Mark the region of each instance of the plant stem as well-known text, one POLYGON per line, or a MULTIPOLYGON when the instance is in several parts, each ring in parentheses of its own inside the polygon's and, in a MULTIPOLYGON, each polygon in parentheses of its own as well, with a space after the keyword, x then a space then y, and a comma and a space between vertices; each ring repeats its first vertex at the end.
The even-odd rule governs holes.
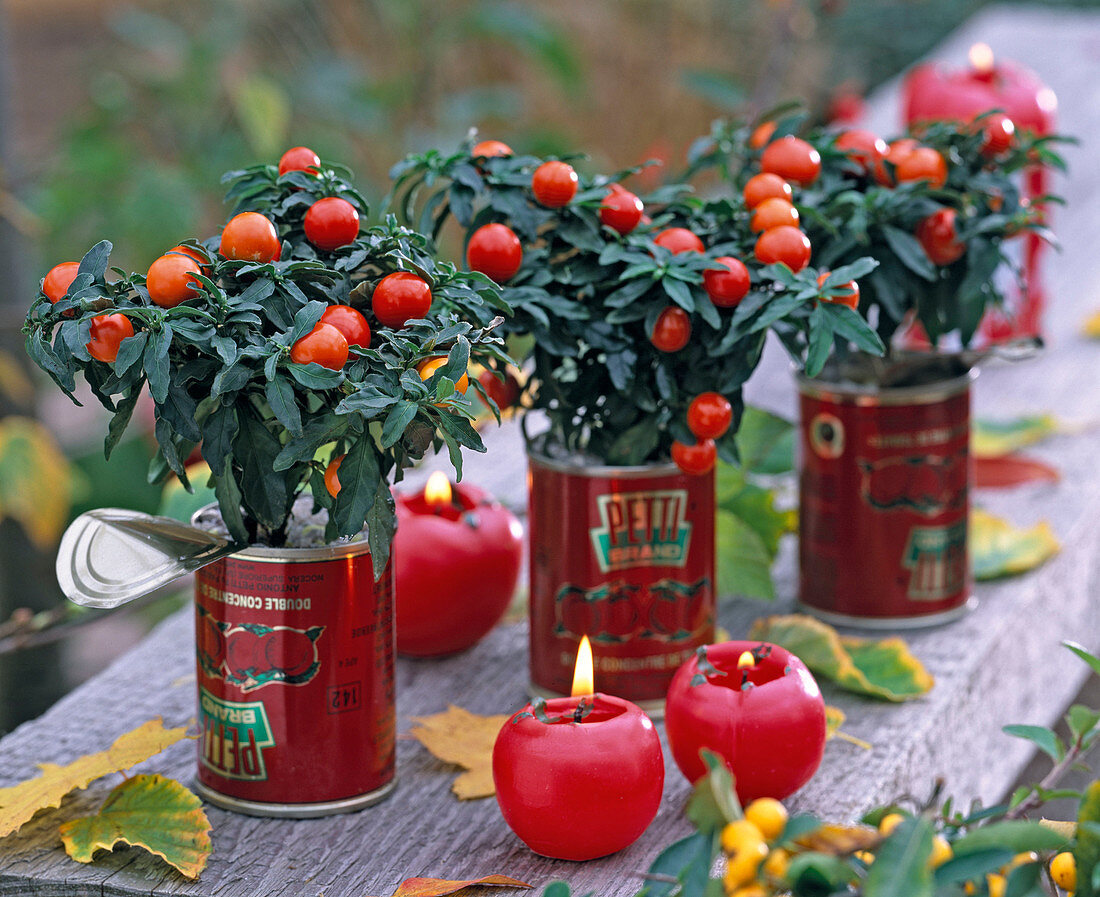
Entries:
POLYGON ((1043 801, 1041 795, 1042 791, 1053 789, 1078 760, 1083 752, 1083 737, 1078 737, 1068 748, 1065 755, 1048 773, 1040 782, 1032 786, 1031 791, 1027 797, 1005 814, 1006 819, 1022 819, 1026 814, 1042 805, 1043 801))

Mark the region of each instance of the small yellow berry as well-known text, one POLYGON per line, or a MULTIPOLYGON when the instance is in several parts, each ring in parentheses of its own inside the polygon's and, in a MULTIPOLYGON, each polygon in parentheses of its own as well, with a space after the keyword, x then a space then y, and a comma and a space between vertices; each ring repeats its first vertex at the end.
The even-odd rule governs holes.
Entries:
POLYGON ((728 855, 727 867, 723 880, 726 891, 731 894, 737 889, 752 882, 756 876, 761 864, 768 855, 768 848, 757 828, 745 820, 738 820, 724 827, 722 834, 722 848, 728 855))
POLYGON ((976 886, 973 882, 967 881, 964 885, 964 892, 968 897, 972 897, 972 895, 976 894, 977 890, 976 886))
POLYGON ((1055 883, 1061 888, 1067 891, 1075 891, 1077 882, 1076 866, 1074 857, 1071 852, 1061 852, 1052 859, 1050 865, 1050 874, 1055 883))
POLYGON ((987 881, 987 886, 989 897, 1004 897, 1006 885, 1006 880, 1004 876, 998 874, 990 873, 986 875, 987 881))
POLYGON ((879 833, 884 837, 888 837, 907 817, 903 814, 899 813, 889 813, 881 819, 878 828, 879 833))
POLYGON ((933 840, 932 851, 928 859, 929 868, 935 869, 942 865, 953 857, 953 851, 949 842, 941 836, 937 835, 933 840))
POLYGON ((740 888, 730 893, 730 897, 768 897, 767 891, 760 884, 752 884, 745 887, 740 888))
POLYGON ((782 834, 788 819, 788 812, 780 801, 766 797, 753 800, 744 809, 744 818, 754 824, 769 842, 775 840, 782 834))
POLYGON ((862 850, 855 853, 855 857, 868 866, 874 861, 875 857, 871 851, 862 850))
POLYGON ((785 850, 781 848, 777 848, 770 851, 763 865, 763 869, 766 875, 770 878, 777 881, 781 881, 785 880, 790 858, 790 854, 785 850))
POLYGON ((750 845, 764 844, 764 836, 758 827, 747 819, 740 819, 727 824, 723 829, 721 835, 721 845, 724 852, 731 855, 736 853, 750 845))

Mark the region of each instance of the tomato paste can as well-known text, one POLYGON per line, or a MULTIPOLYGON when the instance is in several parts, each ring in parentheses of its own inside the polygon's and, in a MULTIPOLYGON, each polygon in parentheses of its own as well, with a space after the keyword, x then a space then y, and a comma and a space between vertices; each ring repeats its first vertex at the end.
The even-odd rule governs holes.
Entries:
POLYGON ((970 601, 970 578, 967 555, 970 413, 970 375, 924 385, 881 389, 800 377, 801 439, 800 508, 800 603, 805 609, 828 622, 872 628, 916 627, 948 621, 964 613, 970 601))
POLYGON ((529 450, 530 671, 533 694, 545 696, 569 695, 580 638, 587 635, 593 648, 596 690, 631 700, 659 713, 673 673, 699 646, 713 642, 715 622, 714 551, 715 487, 713 472, 700 476, 686 475, 673 464, 626 467, 592 466, 554 458, 529 450))
POLYGON ((367 543, 354 542, 313 549, 248 548, 198 570, 195 575, 196 643, 199 721, 197 790, 212 805, 252 815, 304 818, 354 811, 383 799, 395 787, 395 715, 393 610, 391 568, 375 583, 367 543))

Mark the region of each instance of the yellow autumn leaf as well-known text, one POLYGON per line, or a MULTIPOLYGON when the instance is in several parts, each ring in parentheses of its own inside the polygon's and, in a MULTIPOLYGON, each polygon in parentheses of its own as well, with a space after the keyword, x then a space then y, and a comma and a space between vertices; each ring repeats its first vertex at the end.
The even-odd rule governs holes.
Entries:
POLYGON ((442 761, 463 767, 466 771, 457 777, 452 786, 452 791, 459 799, 468 800, 494 796, 495 790, 492 775, 492 751, 497 735, 510 715, 479 716, 451 704, 446 711, 430 716, 412 718, 417 725, 410 732, 433 756, 442 761))
POLYGON ((20 365, 9 352, 0 352, 0 395, 7 397, 21 406, 28 406, 34 401, 34 387, 32 382, 20 365))
POLYGON ((1040 414, 999 421, 977 419, 972 422, 970 453, 977 459, 1001 457, 1039 442, 1060 431, 1060 424, 1056 417, 1050 414, 1040 414))
POLYGON ((72 790, 85 788, 92 782, 106 775, 128 769, 145 760, 187 736, 185 727, 166 729, 158 717, 119 737, 107 750, 84 756, 65 766, 50 763, 40 764, 42 775, 13 786, 0 788, 0 838, 15 832, 40 810, 59 807, 62 799, 72 790))
POLYGON ((872 745, 845 732, 840 729, 846 719, 845 713, 837 707, 825 705, 826 727, 826 742, 835 739, 844 741, 866 750, 872 750, 872 745))
POLYGON ((504 875, 496 874, 477 879, 465 880, 451 880, 428 878, 407 878, 390 897, 446 897, 472 887, 494 886, 521 889, 531 889, 532 885, 504 875))
POLYGON ((812 671, 830 679, 846 690, 891 701, 903 701, 920 697, 933 687, 934 680, 901 638, 893 637, 876 640, 853 637, 842 637, 829 625, 806 615, 788 615, 763 618, 756 621, 749 632, 749 639, 777 644, 797 655, 812 671))
POLYGON ((35 544, 45 550, 52 548, 59 538, 68 520, 72 482, 69 463, 58 447, 51 433, 39 422, 25 417, 11 416, 0 420, 0 520, 9 518, 17 521, 35 544))
POLYGON ((979 508, 971 509, 968 543, 972 574, 976 580, 988 580, 1023 573, 1036 567, 1057 553, 1061 546, 1049 524, 1043 521, 1030 528, 1022 529, 979 508))
POLYGON ((137 775, 115 786, 96 815, 74 819, 61 825, 60 832, 67 854, 78 862, 91 863, 99 849, 113 850, 118 844, 140 847, 161 858, 189 879, 197 879, 204 868, 211 852, 210 825, 199 798, 177 781, 158 775, 137 775))
POLYGON ((1082 326, 1082 332, 1084 336, 1094 339, 1100 339, 1100 310, 1087 317, 1082 326))

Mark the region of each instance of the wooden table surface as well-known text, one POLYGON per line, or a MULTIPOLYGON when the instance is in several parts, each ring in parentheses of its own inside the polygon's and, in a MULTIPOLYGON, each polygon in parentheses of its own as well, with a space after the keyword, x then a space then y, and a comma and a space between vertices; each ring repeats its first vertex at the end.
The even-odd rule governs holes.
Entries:
MULTIPOLYGON (((843 820, 902 793, 927 794, 936 776, 947 778, 949 794, 995 801, 1006 792, 1030 755, 1026 745, 999 732, 1008 723, 1053 723, 1084 680, 1084 667, 1058 645, 1066 637, 1100 650, 1100 481, 1095 430, 1055 438, 1031 451, 1063 472, 1062 483, 977 495, 979 504, 1022 525, 1049 518, 1064 546, 1060 556, 1032 574, 975 589, 980 606, 955 624, 909 634, 910 645, 938 680, 933 692, 921 700, 900 707, 867 701, 825 686, 826 700, 848 713, 847 732, 872 744, 870 751, 840 741, 829 744, 819 775, 791 801, 792 807, 843 820)), ((116 780, 107 779, 68 799, 60 812, 44 813, 0 844, 0 895, 170 895, 363 897, 388 894, 406 877, 472 878, 499 872, 542 886, 559 877, 601 896, 635 893, 639 877, 662 847, 690 831, 681 811, 689 788, 670 761, 658 819, 635 845, 611 857, 578 865, 536 857, 513 838, 492 800, 459 803, 448 791, 455 772, 409 739, 398 745, 399 787, 391 799, 358 814, 303 821, 256 819, 208 808, 215 851, 199 883, 189 883, 141 850, 122 849, 86 867, 66 858, 56 831, 61 820, 94 811, 116 780)), ((1054 306, 1048 320, 1049 350, 1037 361, 985 370, 976 387, 976 413, 996 417, 1048 411, 1082 425, 1100 418, 1100 344, 1078 336, 1086 311, 1100 309, 1100 256, 1094 245, 1100 226, 1100 168, 1096 164, 1100 118, 1100 12, 994 6, 977 16, 934 54, 959 63, 977 39, 1034 68, 1059 95, 1061 129, 1083 138, 1081 146, 1068 151, 1072 172, 1059 186, 1070 202, 1054 221, 1065 251, 1049 260, 1046 273, 1054 306)), ((61 700, 48 713, 0 740, 0 786, 34 776, 38 761, 66 762, 105 747, 120 734, 155 715, 179 726, 195 718, 192 621, 189 612, 172 617, 110 669, 61 700)), ((525 702, 526 626, 501 626, 476 648, 454 659, 398 662, 398 726, 406 732, 410 716, 433 713, 453 702, 479 714, 511 711, 525 702)), ((489 434, 490 455, 470 460, 467 477, 519 506, 524 502, 521 441, 513 426, 489 434)), ((736 637, 759 615, 790 609, 794 592, 793 545, 787 545, 778 572, 780 598, 772 605, 734 600, 723 605, 719 620, 736 637)), ((752 383, 749 399, 794 417, 793 381, 782 356, 771 351, 752 383)), ((194 774, 194 744, 179 743, 141 767, 189 782, 194 774)), ((872 101, 873 126, 887 135, 897 128, 897 84, 882 89, 872 101)))

